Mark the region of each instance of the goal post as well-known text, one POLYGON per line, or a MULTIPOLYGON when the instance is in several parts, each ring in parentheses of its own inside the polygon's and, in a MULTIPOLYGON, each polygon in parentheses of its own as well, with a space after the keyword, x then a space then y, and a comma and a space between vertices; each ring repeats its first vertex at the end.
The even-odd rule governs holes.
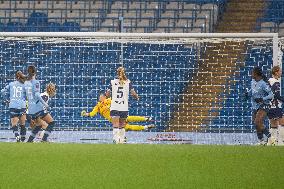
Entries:
MULTIPOLYGON (((83 32, 58 32, 54 33, 42 32, 0 32, 0 49, 1 89, 13 79, 13 75, 16 70, 25 70, 29 64, 34 64, 39 69, 38 78, 41 83, 41 91, 43 91, 46 83, 53 82, 58 86, 58 93, 55 98, 51 100, 51 112, 57 123, 56 127, 58 134, 54 134, 55 138, 65 142, 66 132, 70 132, 76 142, 88 141, 97 142, 111 142, 111 124, 99 115, 92 118, 81 117, 79 113, 83 110, 91 111, 98 101, 99 95, 105 91, 111 79, 116 76, 116 69, 122 64, 126 69, 127 75, 140 95, 141 100, 137 102, 130 98, 130 115, 151 117, 153 121, 135 122, 128 125, 135 125, 144 126, 145 130, 141 132, 132 131, 127 133, 130 142, 137 143, 153 143, 159 141, 189 141, 195 143, 215 143, 220 144, 251 143, 255 141, 254 127, 251 122, 251 103, 243 99, 244 88, 248 87, 251 77, 251 71, 253 67, 260 66, 269 78, 272 65, 282 65, 281 46, 284 40, 274 33, 135 33, 83 32), (151 129, 145 129, 149 125, 156 127, 151 129)), ((1 105, 1 129, 7 129, 9 125, 9 115, 7 106, 1 105)))

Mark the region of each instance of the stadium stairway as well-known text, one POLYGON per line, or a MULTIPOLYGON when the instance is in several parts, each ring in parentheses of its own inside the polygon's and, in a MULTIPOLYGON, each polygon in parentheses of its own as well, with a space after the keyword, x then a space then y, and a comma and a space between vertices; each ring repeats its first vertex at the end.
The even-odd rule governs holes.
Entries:
POLYGON ((240 42, 222 42, 220 43, 209 43, 205 45, 207 49, 201 60, 200 58, 198 72, 195 73, 192 80, 186 88, 182 96, 182 102, 178 105, 177 110, 173 115, 169 125, 169 131, 193 131, 202 129, 198 126, 204 126, 203 129, 206 128, 212 119, 219 115, 219 110, 222 108, 219 102, 225 100, 221 94, 228 93, 229 89, 223 86, 230 86, 230 78, 234 73, 237 68, 237 61, 239 61, 240 55, 244 50, 244 43, 240 42))
POLYGON ((263 13, 266 6, 266 2, 263 0, 230 0, 226 5, 225 11, 222 16, 221 20, 218 23, 218 27, 217 25, 216 31, 220 33, 237 33, 252 32, 255 30, 257 23, 257 19, 262 16, 263 13))
MULTIPOLYGON (((230 78, 237 69, 238 69, 237 62, 246 58, 242 53, 245 53, 245 42, 222 42, 217 44, 212 43, 208 43, 206 52, 203 57, 199 62, 199 68, 193 79, 186 88, 182 97, 182 102, 177 106, 177 111, 173 113, 168 130, 173 131, 192 131, 210 128, 210 122, 219 115, 222 108, 220 101, 225 101, 229 90, 230 92, 230 78)), ((232 0, 227 3, 225 11, 216 29, 216 32, 223 33, 253 32, 256 26, 257 20, 262 14, 263 11, 266 4, 264 0, 232 0)))

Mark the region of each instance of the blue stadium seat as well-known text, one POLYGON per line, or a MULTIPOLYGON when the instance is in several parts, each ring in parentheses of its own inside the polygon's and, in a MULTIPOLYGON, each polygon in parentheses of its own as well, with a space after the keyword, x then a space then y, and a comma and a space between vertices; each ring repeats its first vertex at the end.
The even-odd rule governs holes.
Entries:
POLYGON ((80 24, 75 22, 64 22, 62 26, 62 31, 69 32, 79 32, 80 30, 80 24))
POLYGON ((0 32, 4 32, 5 30, 5 24, 4 23, 0 23, 0 32))
POLYGON ((48 26, 46 30, 48 32, 60 32, 61 31, 61 27, 60 23, 52 22, 48 22, 48 26))
POLYGON ((21 32, 25 31, 25 29, 22 23, 18 22, 9 22, 8 24, 7 22, 6 31, 9 32, 21 32))
POLYGON ((47 14, 40 12, 33 12, 28 19, 27 22, 28 25, 33 25, 46 26, 48 22, 48 19, 47 14))

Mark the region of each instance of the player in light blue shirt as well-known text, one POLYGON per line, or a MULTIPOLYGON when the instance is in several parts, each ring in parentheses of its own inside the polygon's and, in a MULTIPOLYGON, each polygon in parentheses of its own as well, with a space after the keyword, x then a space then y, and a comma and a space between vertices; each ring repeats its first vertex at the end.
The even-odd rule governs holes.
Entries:
MULTIPOLYGON (((45 102, 41 96, 40 91, 40 84, 38 80, 36 80, 36 70, 35 66, 30 65, 32 66, 28 66, 28 81, 25 82, 25 87, 27 95, 28 103, 28 115, 30 119, 34 121, 37 126, 41 126, 42 124, 42 119, 43 119, 50 114, 45 110, 49 108, 49 106, 47 102, 45 102)), ((45 129, 45 133, 42 139, 42 141, 47 141, 47 138, 52 131, 54 126, 54 122, 53 119, 50 123, 49 121, 47 128, 45 129)), ((30 142, 29 139, 28 142, 30 142)))
POLYGON ((264 120, 270 108, 270 103, 274 96, 270 86, 265 76, 262 72, 261 68, 257 67, 253 69, 252 74, 251 88, 248 92, 248 96, 252 97, 251 98, 252 105, 253 111, 253 122, 256 126, 257 136, 259 140, 259 143, 265 145, 267 141, 264 141, 264 137, 263 136, 264 132, 269 132, 266 134, 269 138, 270 136, 269 131, 265 129, 264 122, 264 120))
POLYGON ((26 77, 21 71, 17 71, 16 74, 16 80, 12 82, 9 83, 5 88, 1 90, 1 93, 5 100, 9 102, 9 106, 11 122, 11 129, 12 129, 17 141, 18 142, 22 141, 22 143, 25 139, 26 131, 25 125, 26 115, 26 96, 24 83, 26 79, 26 77), (18 128, 18 123, 20 126, 20 133, 19 135, 18 128), (9 101, 8 98, 8 94, 9 96, 9 101))
MULTIPOLYGON (((43 133, 42 141, 47 141, 47 139, 51 132, 51 130, 54 124, 54 120, 52 116, 50 114, 48 110, 44 107, 43 107, 42 111, 44 111, 44 116, 37 120, 41 122, 40 125, 30 126, 33 128, 31 134, 28 139, 27 142, 33 142, 34 139, 39 131, 42 129, 44 130, 43 133)), ((48 83, 46 87, 46 91, 43 93, 41 93, 41 97, 43 98, 46 103, 48 103, 50 98, 56 95, 56 85, 52 83, 48 83)))

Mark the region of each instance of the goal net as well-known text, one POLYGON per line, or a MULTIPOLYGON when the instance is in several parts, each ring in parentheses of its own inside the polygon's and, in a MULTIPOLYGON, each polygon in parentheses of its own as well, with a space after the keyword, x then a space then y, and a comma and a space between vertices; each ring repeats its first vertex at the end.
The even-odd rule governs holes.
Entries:
MULTIPOLYGON (((56 121, 55 131, 51 134, 51 141, 62 142, 112 143, 112 128, 111 123, 98 114, 93 117, 82 117, 80 113, 83 109, 90 113, 98 101, 100 94, 105 92, 110 83, 110 80, 116 77, 116 70, 121 64, 125 67, 128 78, 132 81, 134 87, 140 96, 140 102, 130 98, 130 105, 129 116, 144 116, 145 118, 136 117, 128 122, 129 130, 126 135, 128 143, 183 143, 206 144, 252 144, 256 142, 255 128, 252 123, 251 116, 251 102, 244 99, 244 90, 250 86, 252 68, 259 65, 267 76, 271 76, 271 66, 281 64, 280 48, 284 41, 276 34, 146 34, 105 33, 0 33, 0 84, 2 88, 14 79, 15 70, 22 70, 26 73, 27 65, 35 65, 39 71, 37 77, 41 83, 41 91, 44 91, 45 85, 51 81, 57 85, 57 95, 50 100, 51 114, 56 121)), ((2 104, 0 107, 1 111, 1 128, 0 137, 2 141, 13 141, 13 135, 9 128, 9 110, 7 106, 2 104)))

